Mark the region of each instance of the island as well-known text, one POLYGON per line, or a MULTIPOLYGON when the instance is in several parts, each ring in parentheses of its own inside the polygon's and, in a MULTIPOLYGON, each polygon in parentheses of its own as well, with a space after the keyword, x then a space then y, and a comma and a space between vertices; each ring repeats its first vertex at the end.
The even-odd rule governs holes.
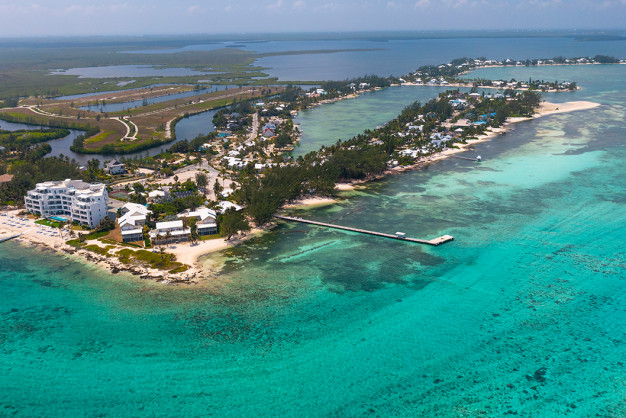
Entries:
MULTIPOLYGON (((363 77, 342 81, 329 81, 308 90, 293 86, 241 87, 158 102, 112 113, 98 111, 104 104, 186 93, 198 88, 190 85, 141 89, 65 100, 29 97, 0 110, 0 119, 48 127, 9 133, 0 131, 0 201, 4 206, 0 227, 5 237, 54 249, 91 260, 113 272, 124 271, 166 283, 195 283, 204 276, 198 257, 234 245, 276 226, 277 214, 294 206, 333 203, 340 197, 340 191, 377 178, 420 167, 467 150, 470 145, 505 134, 512 124, 551 114, 589 109, 599 105, 591 102, 548 103, 542 100, 541 92, 563 92, 580 88, 575 82, 462 79, 457 77, 475 68, 498 65, 561 65, 559 60, 533 60, 525 63, 462 58, 443 65, 423 67, 403 77, 363 77), (296 158, 291 155, 302 133, 292 119, 304 109, 328 104, 394 85, 436 85, 448 88, 426 103, 414 102, 386 124, 296 158), (216 108, 213 133, 175 142, 159 155, 112 159, 103 165, 95 157, 84 167, 64 156, 46 157, 50 147, 44 141, 62 136, 71 128, 86 132, 75 139, 71 150, 82 153, 122 153, 144 149, 176 140, 174 123, 187 115, 216 108)), ((565 64, 575 65, 597 63, 598 57, 568 59, 565 64)), ((479 155, 465 158, 480 162, 479 155)))

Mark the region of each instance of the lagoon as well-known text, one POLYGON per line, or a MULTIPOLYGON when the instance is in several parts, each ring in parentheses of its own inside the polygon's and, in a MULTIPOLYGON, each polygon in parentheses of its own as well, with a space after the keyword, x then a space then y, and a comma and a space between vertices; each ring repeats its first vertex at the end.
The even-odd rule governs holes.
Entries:
MULTIPOLYGON (((180 120, 175 127, 175 133, 176 137, 173 141, 158 147, 132 154, 118 155, 82 154, 76 153, 70 150, 70 146, 72 145, 75 138, 84 132, 70 129, 70 134, 65 137, 47 142, 51 145, 52 150, 49 156, 58 156, 62 155, 70 157, 83 165, 89 160, 94 158, 103 162, 124 157, 129 158, 150 156, 155 155, 165 150, 175 143, 182 140, 190 140, 200 135, 205 135, 215 130, 212 120, 217 110, 211 110, 187 117, 180 120)), ((0 129, 12 131, 24 129, 39 129, 39 126, 16 123, 0 120, 0 129)))
POLYGON ((356 98, 343 100, 330 104, 301 111, 294 121, 303 132, 297 147, 292 153, 296 157, 317 150, 322 146, 333 145, 338 139, 347 140, 361 133, 367 129, 372 129, 384 124, 394 118, 407 106, 416 101, 424 103, 448 89, 444 87, 418 86, 395 86, 384 89, 365 93, 356 98))
MULTIPOLYGON (((236 87, 237 86, 217 85, 207 88, 205 88, 167 95, 154 97, 145 99, 146 105, 173 100, 181 98, 192 97, 207 93, 214 92, 236 87)), ((98 111, 104 113, 121 111, 139 107, 144 104, 144 99, 140 100, 137 100, 119 103, 108 103, 101 105, 82 106, 79 108, 85 110, 98 111)))
POLYGON ((148 65, 112 65, 114 66, 85 67, 55 70, 50 72, 51 75, 74 75, 80 78, 116 78, 139 77, 156 77, 179 76, 194 76, 215 74, 215 72, 207 71, 198 71, 187 68, 171 68, 148 65))

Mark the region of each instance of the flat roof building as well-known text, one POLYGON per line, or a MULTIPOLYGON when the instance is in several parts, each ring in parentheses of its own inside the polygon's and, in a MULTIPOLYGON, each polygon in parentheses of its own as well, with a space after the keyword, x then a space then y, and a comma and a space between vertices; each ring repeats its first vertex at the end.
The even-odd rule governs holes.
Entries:
POLYGON ((38 183, 35 189, 28 191, 24 199, 27 211, 44 217, 57 216, 62 216, 73 222, 93 228, 99 224, 107 216, 108 198, 108 193, 104 184, 96 183, 92 184, 79 180, 67 179, 63 181, 54 181, 38 183))

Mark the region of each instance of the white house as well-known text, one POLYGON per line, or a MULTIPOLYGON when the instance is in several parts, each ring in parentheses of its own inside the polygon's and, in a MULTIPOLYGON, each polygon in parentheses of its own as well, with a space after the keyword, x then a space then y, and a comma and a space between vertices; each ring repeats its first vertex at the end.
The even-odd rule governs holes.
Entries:
POLYGON ((170 195, 169 191, 164 189, 158 189, 156 190, 150 191, 148 194, 148 199, 153 202, 156 201, 162 200, 169 197, 170 195))
POLYGON ((228 156, 223 158, 223 160, 225 160, 227 165, 229 169, 233 169, 233 170, 237 169, 241 169, 245 168, 247 164, 245 162, 238 158, 234 157, 228 157, 228 156))
POLYGON ((198 234, 202 236, 205 235, 216 234, 218 231, 216 217, 217 219, 217 215, 215 211, 207 208, 200 208, 195 211, 188 211, 177 215, 177 217, 181 219, 188 218, 194 218, 197 220, 196 225, 198 234))
POLYGON ((190 229, 185 229, 182 220, 175 220, 177 221, 159 222, 156 223, 156 228, 149 233, 151 239, 156 245, 164 242, 176 242, 189 240, 190 229))
POLYGON ((131 203, 127 203, 120 209, 123 215, 117 220, 120 227, 123 242, 131 242, 143 240, 143 227, 146 223, 146 216, 152 212, 148 210, 147 207, 140 204, 131 203))
POLYGON ((108 193, 104 184, 97 183, 93 184, 77 180, 65 179, 67 180, 38 183, 35 189, 28 191, 24 199, 27 211, 45 217, 55 216, 93 228, 99 224, 107 215, 108 199, 108 193))
POLYGON ((112 175, 123 174, 126 172, 126 168, 125 164, 120 162, 116 160, 113 160, 108 163, 105 166, 104 171, 112 175))
POLYGON ((230 209, 232 209, 236 211, 239 211, 243 209, 243 207, 229 201, 219 201, 218 204, 219 212, 222 213, 230 209))
POLYGON ((454 139, 449 135, 443 135, 440 133, 436 133, 430 136, 432 146, 433 145, 437 147, 445 147, 446 143, 450 141, 454 139))

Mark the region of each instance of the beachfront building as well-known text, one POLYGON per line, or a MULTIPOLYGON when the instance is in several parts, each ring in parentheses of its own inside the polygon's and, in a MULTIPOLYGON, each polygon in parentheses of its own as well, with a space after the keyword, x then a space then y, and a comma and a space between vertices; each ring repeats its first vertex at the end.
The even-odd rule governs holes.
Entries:
POLYGON ((96 183, 92 184, 77 180, 65 179, 67 180, 38 183, 35 189, 28 191, 24 199, 27 211, 47 218, 53 216, 94 228, 107 216, 108 193, 104 184, 96 183))
POLYGON ((122 216, 118 220, 123 242, 128 242, 143 241, 143 228, 146 223, 147 215, 153 213, 145 206, 140 204, 130 203, 126 203, 121 209, 122 216))
POLYGON ((200 208, 194 211, 186 211, 177 215, 178 218, 182 220, 183 219, 195 218, 198 235, 202 236, 206 235, 217 234, 218 232, 217 223, 216 219, 217 215, 215 211, 207 208, 200 208))
POLYGON ((190 229, 185 229, 182 220, 175 220, 177 221, 157 222, 156 224, 156 228, 152 230, 149 234, 152 242, 157 245, 165 243, 188 241, 190 234, 190 229))

